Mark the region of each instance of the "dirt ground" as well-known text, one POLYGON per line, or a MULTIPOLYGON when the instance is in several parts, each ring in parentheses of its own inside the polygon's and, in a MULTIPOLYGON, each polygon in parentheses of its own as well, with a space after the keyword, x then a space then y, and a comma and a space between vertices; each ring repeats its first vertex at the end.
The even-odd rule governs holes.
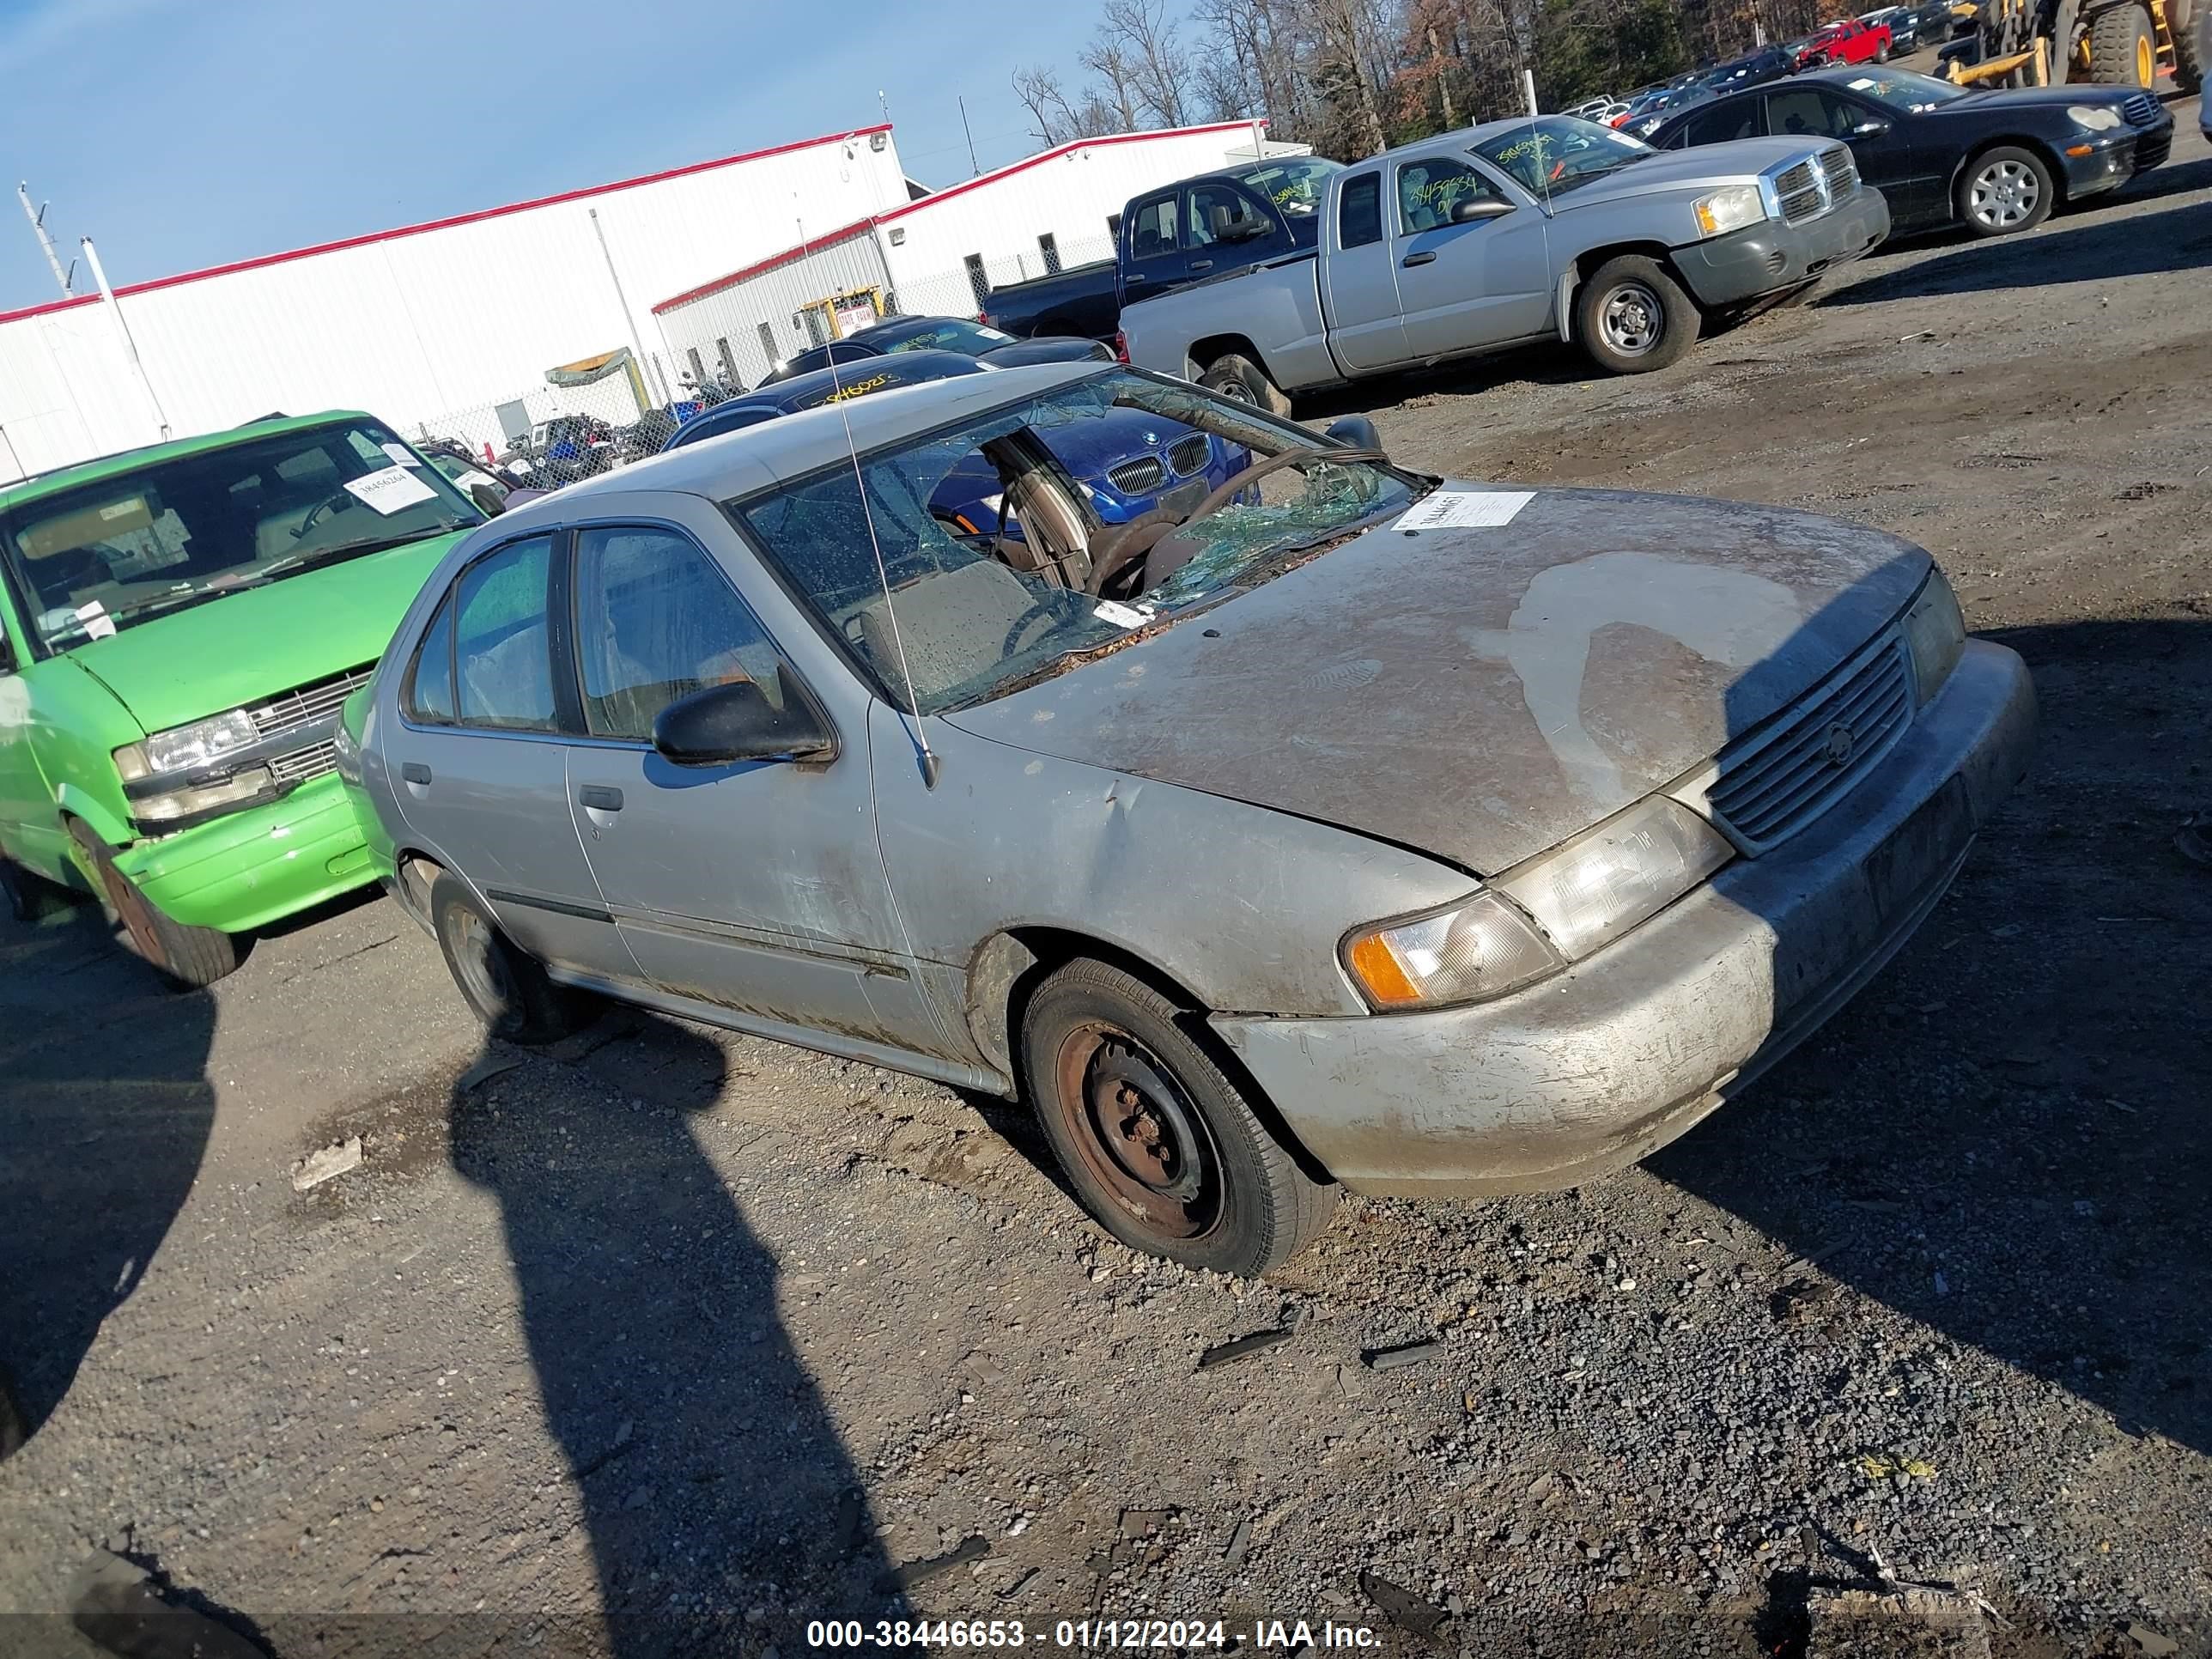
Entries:
POLYGON ((1882 254, 1818 296, 1711 341, 1666 374, 1599 381, 1557 353, 1389 386, 1373 414, 1395 454, 1469 477, 1773 500, 1872 523, 1928 545, 1953 573, 1974 630, 2015 646, 2033 665, 2046 722, 2037 768, 1917 940, 1823 1032, 1752 1093, 1643 1166, 1577 1193, 1470 1206, 1347 1200, 1320 1245, 1261 1284, 1182 1273, 1105 1242, 1055 1188, 1038 1139, 1012 1109, 858 1066, 642 1017, 614 1018, 555 1054, 483 1053, 432 945, 384 902, 345 906, 267 939, 212 995, 166 996, 82 914, 0 936, 0 1354, 39 1430, 0 1478, 0 1652, 82 1653, 58 1611, 90 1551, 118 1551, 281 1655, 797 1653, 820 1616, 1059 1620, 1150 1617, 1351 1622, 1413 1652, 1802 1652, 1808 1589, 1893 1571, 1976 1585, 2002 1616, 1996 1654, 2212 1652, 2212 872, 2176 848, 2191 814, 2212 815, 2211 159, 2185 102, 2173 161, 2125 196, 1997 246, 1939 239, 1882 254), (287 1177, 302 1151, 359 1133, 364 1167, 304 1194, 287 1177), (1288 1340, 1229 1364, 1199 1365, 1210 1346, 1273 1328, 1288 1340), (972 1555, 893 1595, 883 1575, 967 1546, 972 1555), (1363 1353, 1429 1339, 1425 1362, 1375 1371, 1363 1353))

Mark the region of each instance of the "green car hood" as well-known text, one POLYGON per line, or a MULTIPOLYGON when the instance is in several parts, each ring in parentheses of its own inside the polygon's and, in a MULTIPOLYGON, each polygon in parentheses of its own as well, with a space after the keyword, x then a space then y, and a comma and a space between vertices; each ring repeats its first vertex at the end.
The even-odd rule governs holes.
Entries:
POLYGON ((106 686, 148 733, 180 726, 371 664, 380 656, 403 614, 446 551, 467 531, 459 531, 299 574, 140 622, 107 638, 76 646, 63 653, 106 686))

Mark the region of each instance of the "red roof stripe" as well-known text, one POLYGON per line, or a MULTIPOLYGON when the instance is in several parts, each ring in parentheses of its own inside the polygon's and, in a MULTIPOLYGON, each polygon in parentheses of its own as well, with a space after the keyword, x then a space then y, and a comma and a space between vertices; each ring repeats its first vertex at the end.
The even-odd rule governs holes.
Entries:
MULTIPOLYGON (((674 167, 651 173, 380 232, 367 234, 125 285, 114 290, 118 296, 143 293, 384 241, 389 241, 635 188, 803 149, 891 131, 890 123, 875 125, 674 167)), ((0 324, 64 310, 99 301, 96 292, 0 313, 0 324)))
POLYGON ((979 187, 996 182, 1076 150, 1166 137, 1198 136, 1212 132, 1247 131, 1255 125, 1265 128, 1267 121, 1224 122, 1190 127, 1107 135, 1067 142, 861 221, 658 302, 650 308, 657 316, 678 306, 702 299, 857 234, 912 215, 979 187))

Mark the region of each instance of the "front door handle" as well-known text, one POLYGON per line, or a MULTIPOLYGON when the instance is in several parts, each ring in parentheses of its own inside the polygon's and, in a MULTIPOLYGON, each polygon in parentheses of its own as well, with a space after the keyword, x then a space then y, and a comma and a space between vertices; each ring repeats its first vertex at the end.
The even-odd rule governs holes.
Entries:
POLYGON ((427 786, 433 781, 433 772, 428 765, 416 762, 404 762, 400 769, 403 781, 410 785, 427 786))
POLYGON ((1194 271, 1212 270, 1214 261, 1208 260, 1194 260, 1191 262, 1188 268, 1194 271))
POLYGON ((586 809, 611 812, 621 811, 623 803, 623 793, 619 788, 604 786, 585 786, 579 790, 579 800, 586 809))
POLYGON ((1434 251, 1425 251, 1407 255, 1401 262, 1401 265, 1407 269, 1432 263, 1437 257, 1434 251))

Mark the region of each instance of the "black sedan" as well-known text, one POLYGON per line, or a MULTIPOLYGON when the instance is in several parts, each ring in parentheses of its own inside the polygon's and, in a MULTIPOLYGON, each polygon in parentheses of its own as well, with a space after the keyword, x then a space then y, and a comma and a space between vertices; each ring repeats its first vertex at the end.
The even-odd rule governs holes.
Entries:
POLYGON ((1111 349, 1097 342, 1080 338, 1048 337, 1024 340, 963 318, 906 316, 889 319, 799 353, 781 363, 759 383, 765 386, 830 367, 864 362, 908 350, 952 351, 1002 368, 1044 362, 1113 359, 1111 349))
POLYGON ((1701 84, 1717 94, 1727 94, 1757 87, 1793 74, 1796 62, 1790 53, 1781 46, 1768 46, 1748 53, 1719 65, 1706 73, 1701 84))
POLYGON ((1984 238, 2026 231, 2042 222, 2056 205, 2116 188, 2166 160, 2172 144, 2172 118, 2154 96, 2136 88, 2082 85, 2000 90, 1968 88, 1905 71, 1870 65, 1817 72, 1723 98, 1663 124, 1647 140, 1658 149, 1681 148, 1763 135, 1840 138, 1851 148, 1863 180, 1880 189, 1890 207, 1893 236, 1958 224, 1984 238))

